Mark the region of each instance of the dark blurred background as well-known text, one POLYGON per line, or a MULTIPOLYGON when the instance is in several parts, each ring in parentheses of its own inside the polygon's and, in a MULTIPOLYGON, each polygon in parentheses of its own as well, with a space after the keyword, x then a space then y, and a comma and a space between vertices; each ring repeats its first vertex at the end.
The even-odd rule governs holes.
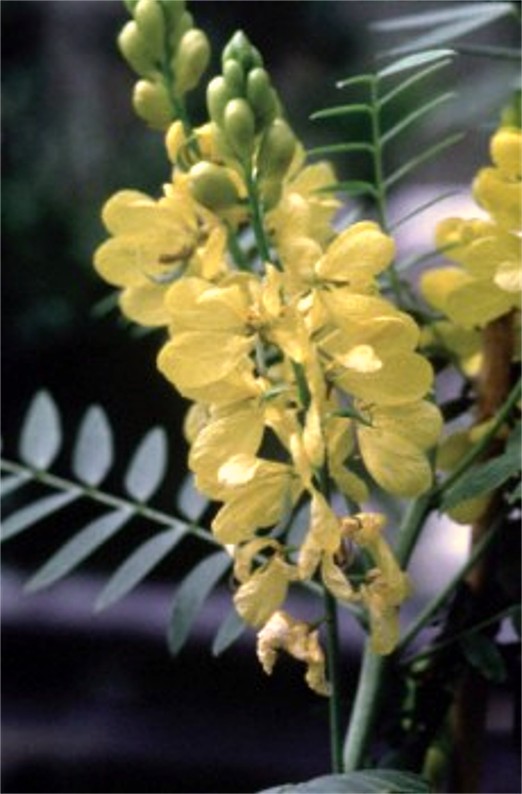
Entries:
MULTIPOLYGON (((189 543, 126 601, 94 618, 90 608, 108 572, 154 530, 138 520, 81 568, 81 572, 41 595, 25 596, 21 589, 29 574, 93 515, 92 505, 79 505, 40 524, 3 549, 3 791, 12 792, 254 791, 283 781, 304 779, 327 772, 329 760, 325 703, 307 692, 297 666, 283 662, 270 680, 259 670, 251 634, 217 660, 210 655, 209 642, 229 603, 226 591, 216 591, 182 656, 171 659, 164 640, 174 582, 200 553, 189 543)), ((99 208, 113 192, 128 187, 156 194, 170 175, 161 135, 147 130, 130 109, 130 94, 134 78, 116 50, 115 37, 128 17, 124 5, 113 0, 72 2, 11 0, 2 3, 3 261, 2 317, 3 433, 4 456, 15 459, 23 413, 37 389, 49 389, 60 408, 66 440, 54 470, 65 475, 70 471, 71 439, 88 404, 100 403, 111 418, 119 461, 106 486, 120 494, 122 472, 141 436, 156 423, 166 427, 172 451, 168 477, 154 504, 172 511, 185 464, 186 449, 180 429, 185 406, 153 367, 161 337, 156 333, 138 334, 113 312, 98 311, 110 290, 93 274, 92 253, 104 237, 99 208)), ((342 101, 335 81, 371 67, 372 54, 384 37, 369 33, 369 23, 386 15, 441 7, 440 2, 348 2, 319 0, 252 3, 198 0, 191 7, 198 23, 209 35, 215 52, 209 75, 217 73, 220 50, 235 30, 241 27, 261 50, 296 131, 308 147, 367 134, 360 121, 350 127, 308 121, 311 112, 342 101)), ((452 71, 450 79, 467 91, 467 101, 437 117, 441 131, 458 125, 475 133, 452 154, 423 170, 421 192, 449 184, 466 186, 484 158, 488 134, 511 87, 507 66, 470 59, 452 71)), ((497 710, 491 715, 490 740, 496 772, 483 791, 516 791, 513 755, 503 738, 509 721, 499 687, 497 710)), ((347 716, 356 678, 361 636, 350 623, 343 639, 347 716)), ((467 536, 462 532, 439 558, 448 576, 465 553, 467 536)), ((513 44, 512 26, 504 22, 474 38, 513 44)), ((342 178, 365 178, 366 161, 338 161, 342 178)), ((422 246, 422 222, 404 234, 408 250, 422 246)), ((390 164, 399 162, 412 139, 406 136, 390 154, 390 164)), ((204 118, 200 92, 190 105, 195 120, 204 118)), ((432 551, 419 552, 418 566, 430 566, 432 551)), ((413 135, 438 135, 433 122, 413 135)), ((407 100, 413 106, 426 98, 414 93, 407 100)), ((8 506, 25 504, 21 493, 8 506)))

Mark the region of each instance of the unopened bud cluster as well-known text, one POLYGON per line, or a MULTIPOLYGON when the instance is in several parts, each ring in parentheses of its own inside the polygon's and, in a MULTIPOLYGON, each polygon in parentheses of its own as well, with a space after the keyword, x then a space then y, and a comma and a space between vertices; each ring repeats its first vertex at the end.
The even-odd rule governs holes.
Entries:
MULTIPOLYGON (((281 105, 259 52, 249 41, 243 32, 238 31, 222 52, 222 74, 213 78, 207 88, 207 105, 210 119, 213 124, 217 146, 223 163, 233 168, 243 177, 248 174, 256 180, 264 206, 268 209, 277 203, 281 195, 283 180, 291 165, 296 149, 297 139, 281 114, 281 105)), ((198 200, 215 210, 220 205, 224 196, 232 199, 233 193, 232 186, 224 168, 216 164, 199 164, 192 172, 194 193, 198 200), (214 186, 219 182, 221 189, 214 192, 214 186), (218 197, 217 205, 213 198, 214 194, 218 197)))
POLYGON ((123 28, 118 38, 119 48, 129 65, 140 77, 134 88, 132 100, 135 112, 153 128, 164 130, 179 116, 179 102, 186 93, 197 86, 208 64, 210 56, 210 47, 206 34, 193 26, 193 17, 185 8, 185 0, 128 0, 126 4, 133 18, 123 28))

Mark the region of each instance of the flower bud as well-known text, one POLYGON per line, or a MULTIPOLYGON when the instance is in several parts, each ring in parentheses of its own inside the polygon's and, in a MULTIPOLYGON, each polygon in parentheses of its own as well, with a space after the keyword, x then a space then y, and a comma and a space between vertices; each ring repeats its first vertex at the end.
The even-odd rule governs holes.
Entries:
POLYGON ((165 20, 163 10, 158 0, 139 0, 134 10, 134 17, 140 33, 146 42, 150 50, 158 59, 163 60, 165 52, 165 20))
POLYGON ((124 4, 131 15, 132 14, 134 13, 134 9, 137 4, 138 0, 123 0, 124 4))
POLYGON ((247 158, 251 156, 254 144, 255 128, 254 116, 246 100, 241 98, 236 98, 228 102, 225 108, 223 120, 223 128, 228 141, 234 152, 241 158, 247 158))
POLYGON ((176 84, 176 89, 181 95, 196 87, 200 80, 202 75, 207 67, 210 59, 210 44, 205 34, 199 29, 192 28, 184 34, 180 42, 177 54, 174 60, 174 69, 176 84))
MULTIPOLYGON (((169 26, 169 42, 171 47, 171 51, 175 54, 176 53, 183 35, 194 27, 194 22, 192 14, 184 10, 174 27, 171 23, 169 26)), ((170 5, 170 1, 164 4, 167 9, 170 5)))
POLYGON ((275 116, 277 111, 277 104, 274 91, 271 85, 269 76, 265 69, 258 67, 250 71, 247 78, 246 97, 254 113, 256 120, 256 125, 258 130, 269 124, 275 116))
POLYGON ((275 179, 282 179, 290 166, 295 152, 296 144, 296 139, 288 124, 282 119, 275 119, 265 132, 263 136, 257 158, 258 173, 260 177, 268 180, 275 179))
POLYGON ((247 36, 241 31, 237 31, 226 46, 223 52, 222 60, 223 66, 228 59, 239 61, 246 74, 255 67, 262 66, 262 58, 258 50, 250 42, 247 36))
POLYGON ((217 124, 221 126, 225 107, 232 97, 223 76, 217 76, 210 81, 207 87, 207 106, 210 118, 217 124))
POLYGON ((163 8, 167 22, 167 28, 170 30, 175 30, 179 24, 180 20, 185 12, 185 7, 186 5, 185 0, 168 0, 168 2, 163 3, 163 8))
POLYGON ((132 99, 133 105, 135 112, 153 128, 163 130, 167 129, 173 119, 173 115, 169 95, 167 89, 163 83, 140 80, 135 84, 132 99))
POLYGON ((139 30, 136 21, 129 21, 124 26, 119 35, 117 40, 120 51, 133 70, 141 76, 145 77, 154 74, 155 70, 155 58, 148 45, 139 30))
POLYGON ((228 88, 231 94, 235 97, 239 97, 244 96, 245 88, 245 75, 241 64, 237 61, 229 59, 223 64, 223 75, 228 88))
POLYGON ((196 201, 211 210, 218 211, 236 204, 238 200, 238 194, 236 188, 223 167, 207 162, 202 161, 192 167, 189 173, 189 183, 192 194, 196 201))
POLYGON ((280 201, 282 194, 282 181, 279 179, 270 179, 272 180, 260 181, 260 191, 264 209, 268 211, 274 208, 280 201))

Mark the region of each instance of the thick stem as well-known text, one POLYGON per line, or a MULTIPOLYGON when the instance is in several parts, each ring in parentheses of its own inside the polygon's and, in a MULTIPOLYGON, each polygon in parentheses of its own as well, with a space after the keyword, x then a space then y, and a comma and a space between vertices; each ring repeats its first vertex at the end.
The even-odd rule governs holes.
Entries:
POLYGON ((360 768, 363 764, 380 706, 383 693, 383 681, 389 657, 381 656, 374 654, 367 640, 363 657, 356 695, 351 714, 349 727, 344 746, 344 766, 346 772, 354 771, 360 768))
POLYGON ((326 617, 328 674, 332 692, 329 699, 329 715, 331 762, 332 773, 343 773, 343 745, 340 685, 340 674, 339 665, 340 657, 338 623, 337 604, 333 596, 325 588, 324 599, 326 617))

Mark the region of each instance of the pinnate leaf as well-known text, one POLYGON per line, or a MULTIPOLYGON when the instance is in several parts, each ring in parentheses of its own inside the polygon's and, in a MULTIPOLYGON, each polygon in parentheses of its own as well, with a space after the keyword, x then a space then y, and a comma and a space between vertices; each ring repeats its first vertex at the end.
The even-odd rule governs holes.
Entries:
POLYGON ((238 614, 235 609, 231 609, 221 624, 214 638, 212 648, 212 652, 214 656, 218 656, 230 647, 243 633, 246 629, 247 625, 238 614))
POLYGON ((10 515, 2 524, 2 534, 1 539, 4 541, 19 534, 45 518, 51 515, 72 502, 81 495, 81 489, 71 489, 65 493, 61 492, 57 494, 56 493, 43 497, 20 509, 10 515))
POLYGON ((165 475, 167 466, 167 438, 163 428, 157 427, 148 431, 140 443, 131 461, 125 476, 124 484, 127 493, 140 502, 145 502, 153 495, 160 485, 165 475))
POLYGON ((20 458, 29 465, 37 469, 43 470, 49 467, 59 452, 62 441, 62 437, 59 413, 56 405, 50 394, 43 389, 35 395, 25 417, 21 432, 19 448, 20 458))
POLYGON ((103 410, 98 406, 94 405, 87 410, 80 426, 75 446, 73 451, 72 470, 79 480, 92 487, 99 485, 107 474, 113 462, 113 448, 112 433, 108 418, 103 410))
POLYGON ((168 645, 172 654, 177 654, 185 644, 192 626, 204 602, 216 584, 230 566, 232 561, 229 555, 225 552, 220 551, 207 557, 195 566, 180 584, 174 600, 167 633, 168 645))
POLYGON ((68 574, 127 523, 134 514, 134 510, 124 507, 110 512, 91 522, 59 549, 36 573, 28 582, 25 589, 29 592, 34 592, 54 583, 68 574))
POLYGON ((154 567, 170 553, 186 534, 188 528, 181 523, 172 528, 158 534, 141 544, 120 566, 111 577, 97 599, 95 606, 95 611, 100 611, 112 605, 123 598, 147 576, 154 567))

